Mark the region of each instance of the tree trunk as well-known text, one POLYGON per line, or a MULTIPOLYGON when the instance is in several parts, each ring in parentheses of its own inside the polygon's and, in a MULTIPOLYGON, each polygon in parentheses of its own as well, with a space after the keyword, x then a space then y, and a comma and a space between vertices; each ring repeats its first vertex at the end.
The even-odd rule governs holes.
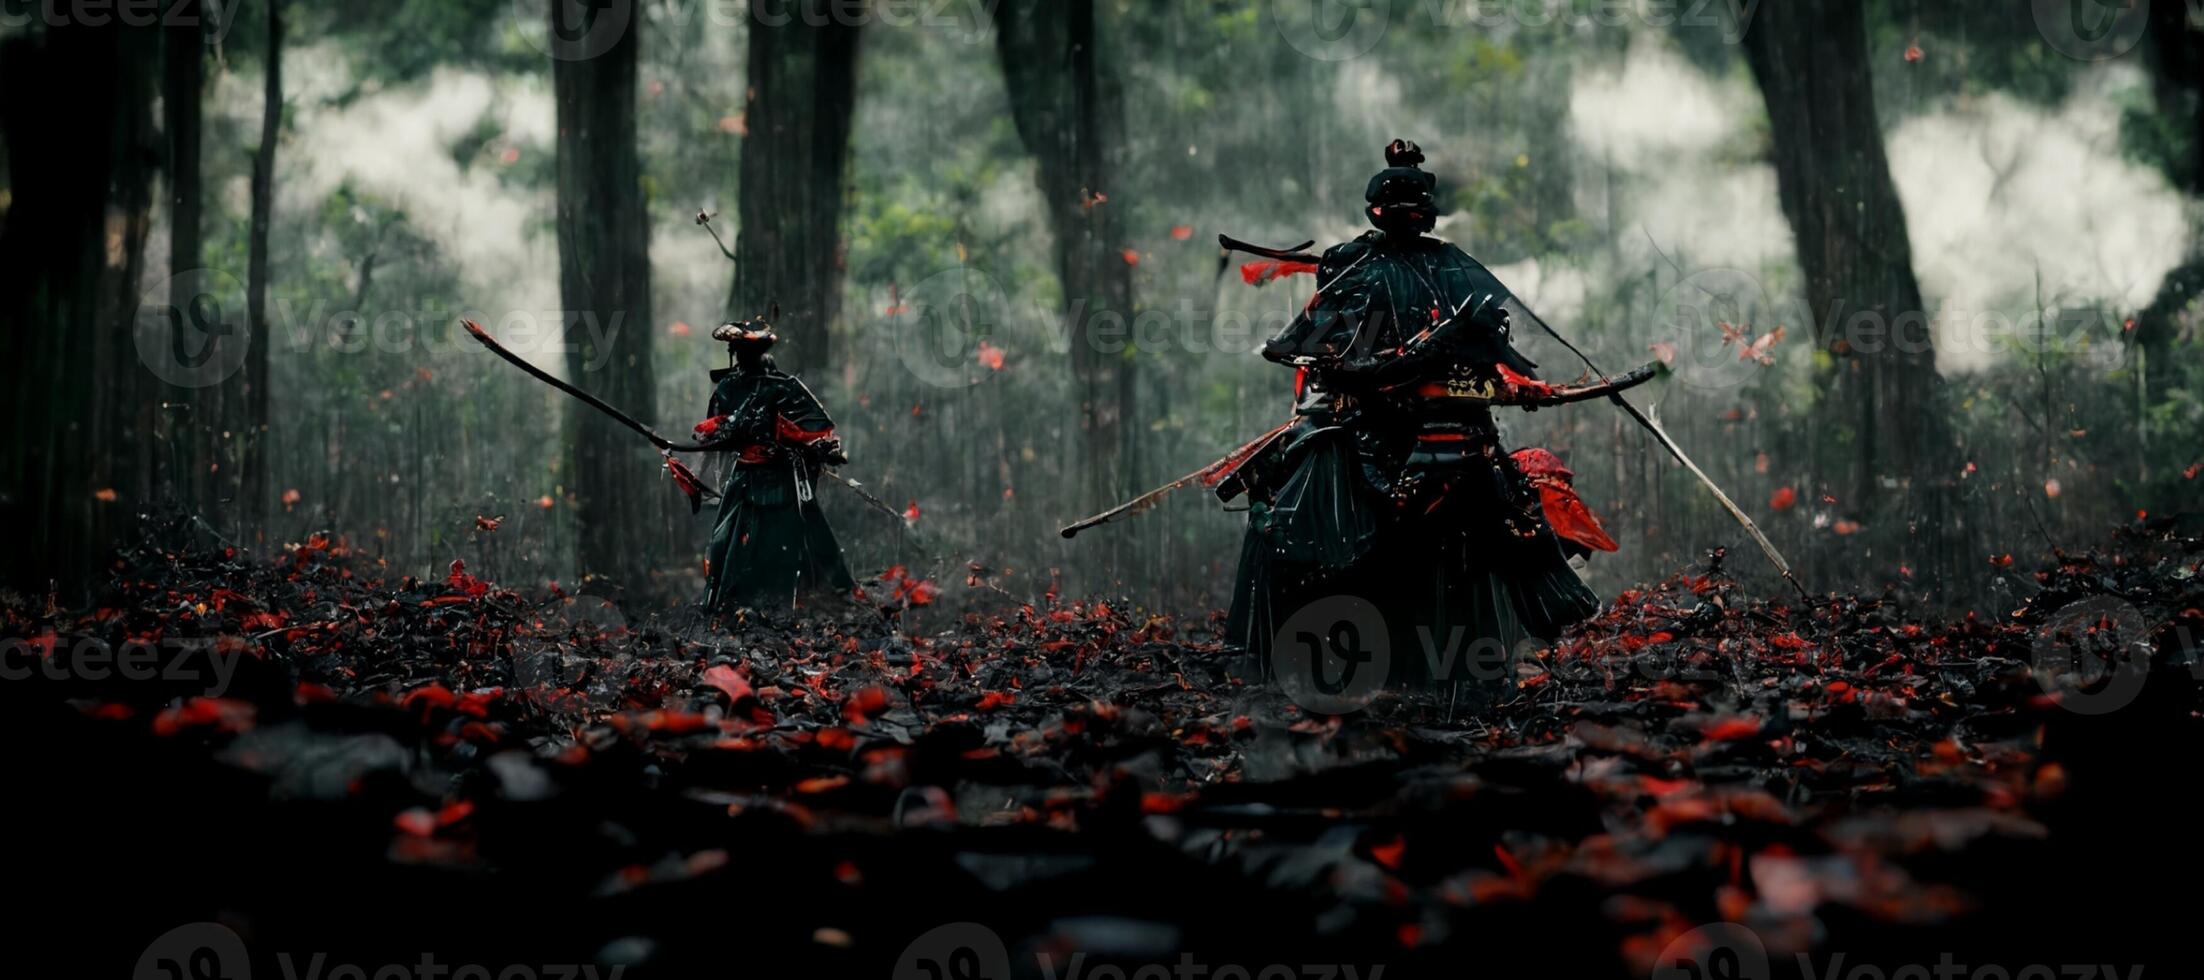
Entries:
MULTIPOLYGON (((2190 23, 2187 0, 2153 0, 2147 29, 2149 62, 2152 68, 2154 101, 2160 114, 2189 120, 2182 157, 2170 162, 2169 176, 2182 191, 2192 196, 2204 193, 2204 30, 2190 23)), ((2176 381, 2176 340, 2180 329, 2178 318, 2204 289, 2204 254, 2192 240, 2192 251, 2184 264, 2169 272, 2153 302, 2137 315, 2134 342, 2144 351, 2146 396, 2159 399, 2176 381)))
POLYGON ((0 550, 0 583, 41 592, 53 581, 74 595, 95 582, 103 555, 128 528, 125 517, 146 504, 146 474, 130 470, 144 445, 127 389, 143 371, 134 358, 131 327, 153 164, 150 61, 157 52, 151 32, 114 23, 101 28, 65 24, 0 44, 0 91, 68 93, 68 97, 19 97, 0 100, 0 135, 7 143, 12 201, 0 244, 0 360, 11 375, 5 398, 14 435, 0 452, 0 517, 11 530, 10 546, 0 550))
POLYGON ((1131 266, 1106 199, 1122 140, 1121 94, 1099 66, 1097 15, 1093 0, 1005 0, 994 8, 998 55, 1008 88, 1014 123, 1022 141, 1037 162, 1037 178, 1055 238, 1069 351, 1079 407, 1086 493, 1097 504, 1115 499, 1131 488, 1124 464, 1128 423, 1133 414, 1134 380, 1126 354, 1133 312, 1131 266))
POLYGON ((844 260, 840 231, 846 196, 846 169, 855 105, 860 27, 834 11, 847 6, 846 0, 757 1, 752 3, 747 55, 748 92, 740 157, 740 195, 735 270, 727 314, 735 319, 779 310, 777 360, 799 372, 828 364, 844 260))
POLYGON ((283 114, 284 96, 281 65, 284 48, 284 29, 280 0, 271 0, 266 11, 265 66, 260 142, 254 157, 251 178, 251 211, 248 248, 247 313, 250 341, 240 384, 224 386, 224 418, 233 452, 224 455, 232 459, 237 473, 232 510, 240 530, 263 534, 269 505, 267 446, 269 431, 269 353, 276 340, 267 316, 267 296, 270 280, 269 234, 272 220, 274 172, 283 114))
MULTIPOLYGON (((196 272, 203 264, 201 165, 202 105, 204 82, 204 39, 197 0, 187 0, 163 32, 163 106, 170 216, 169 304, 176 310, 189 310, 198 293, 196 272)), ((161 462, 157 483, 162 493, 176 495, 200 512, 209 510, 215 499, 216 474, 210 469, 223 460, 220 438, 222 411, 222 386, 189 389, 163 385, 164 404, 174 406, 159 422, 170 448, 161 462), (188 414, 178 414, 175 408, 188 409, 188 414)))
MULTIPOLYGON (((636 130, 639 25, 629 25, 610 49, 594 58, 555 60, 557 221, 568 379, 609 402, 644 418, 654 418, 648 212, 642 189, 636 130)), ((665 495, 649 445, 601 414, 569 399, 565 484, 577 499, 578 559, 582 576, 609 579, 611 587, 640 588, 660 557, 665 495)), ((560 18, 566 0, 550 0, 551 17, 560 18)))
POLYGON ((1818 344, 1833 357, 1834 368, 1824 380, 1824 418, 1839 443, 1839 463, 1824 474, 1824 484, 1896 554, 1875 557, 1878 572, 1903 563, 1946 571, 1959 518, 1946 493, 1960 463, 1942 408, 1942 382, 1936 368, 1929 321, 1912 268, 1905 216, 1891 176, 1874 107, 1862 12, 1851 0, 1792 0, 1762 5, 1745 36, 1746 55, 1767 104, 1781 207, 1793 230, 1818 344))

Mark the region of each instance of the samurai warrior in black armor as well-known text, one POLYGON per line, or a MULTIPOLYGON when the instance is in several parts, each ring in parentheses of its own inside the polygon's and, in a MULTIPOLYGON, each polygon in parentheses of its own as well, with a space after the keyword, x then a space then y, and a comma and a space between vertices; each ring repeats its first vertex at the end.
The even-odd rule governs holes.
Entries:
POLYGON ((716 383, 706 418, 693 429, 697 441, 711 446, 729 466, 708 551, 707 607, 719 612, 787 610, 813 597, 848 597, 856 587, 834 535, 813 496, 820 468, 848 461, 831 420, 819 401, 800 380, 778 369, 767 352, 777 339, 767 323, 757 320, 723 324, 712 335, 729 346, 731 366, 711 372, 716 383))
POLYGON ((1517 651, 1526 639, 1545 640, 1597 610, 1597 601, 1568 564, 1569 553, 1614 547, 1567 489, 1567 471, 1545 450, 1525 450, 1521 461, 1502 448, 1487 396, 1495 385, 1536 384, 1535 365, 1511 345, 1510 293, 1489 271, 1452 244, 1428 235, 1436 220, 1435 181, 1415 144, 1396 140, 1386 150, 1388 166, 1369 181, 1365 213, 1375 230, 1324 251, 1316 270, 1318 292, 1304 311, 1261 350, 1266 359, 1297 369, 1294 424, 1216 486, 1226 500, 1247 493, 1251 511, 1228 623, 1231 641, 1265 662, 1277 630, 1303 604, 1329 595, 1355 595, 1378 606, 1393 640, 1392 681, 1412 685, 1469 678, 1464 660, 1452 678, 1431 678, 1417 638, 1419 628, 1440 645, 1462 637, 1461 649, 1517 651), (1556 535, 1540 491, 1558 487, 1579 519, 1562 519, 1582 542, 1556 535))

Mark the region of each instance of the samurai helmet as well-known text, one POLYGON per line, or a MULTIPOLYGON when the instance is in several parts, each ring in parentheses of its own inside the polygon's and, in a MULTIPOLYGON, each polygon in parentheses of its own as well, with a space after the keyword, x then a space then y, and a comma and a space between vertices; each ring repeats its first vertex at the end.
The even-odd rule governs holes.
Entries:
POLYGON ((1435 198, 1436 178, 1418 166, 1425 158, 1419 146, 1411 141, 1395 139, 1384 148, 1388 166, 1372 177, 1366 189, 1366 216, 1374 226, 1384 231, 1420 234, 1434 227, 1437 215, 1437 204, 1435 198))
POLYGON ((778 339, 770 323, 764 317, 755 317, 750 319, 729 321, 716 328, 711 337, 728 345, 730 354, 763 355, 778 339))

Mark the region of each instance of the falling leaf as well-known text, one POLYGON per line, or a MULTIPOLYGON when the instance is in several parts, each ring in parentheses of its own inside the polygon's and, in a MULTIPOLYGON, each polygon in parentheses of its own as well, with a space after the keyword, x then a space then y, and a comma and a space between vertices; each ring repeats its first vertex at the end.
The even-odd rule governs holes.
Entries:
POLYGON ((692 332, 691 326, 684 321, 676 321, 667 327, 669 336, 685 338, 691 336, 692 332))
POLYGON ((1673 344, 1666 342, 1656 342, 1650 345, 1650 349, 1659 361, 1665 365, 1673 365, 1676 357, 1676 349, 1673 344))
POLYGON ((300 491, 295 488, 291 488, 284 491, 280 499, 287 512, 296 506, 303 499, 300 491))
POLYGON ((114 502, 119 498, 116 490, 110 487, 95 491, 94 496, 96 500, 103 502, 114 502))
POLYGON ((2002 568, 2011 567, 2014 561, 2013 556, 2008 553, 2003 555, 1991 556, 1989 561, 1992 566, 2002 568))
POLYGON ((2056 499, 2062 494, 2062 488, 2060 482, 2055 478, 2050 478, 2045 481, 2043 489, 2044 493, 2047 498, 2056 499))
POLYGON ((921 509, 915 500, 911 500, 903 514, 903 516, 906 522, 915 522, 921 517, 921 509))
POLYGON ((2198 476, 2200 472, 2204 472, 2204 463, 2193 463, 2186 467, 2183 472, 2185 478, 2193 480, 2198 476))
POLYGON ((499 530, 504 519, 504 514, 493 517, 487 517, 479 515, 474 519, 475 528, 480 531, 493 532, 499 530))
POLYGON ((978 343, 976 354, 978 362, 993 371, 1000 371, 1004 369, 1005 361, 1005 351, 983 340, 978 343))
POLYGON ((1794 488, 1790 486, 1784 486, 1774 491, 1769 500, 1769 508, 1779 511, 1787 510, 1796 505, 1798 496, 1794 488))
POLYGON ((1840 536, 1847 536, 1858 532, 1862 529, 1862 525, 1854 521, 1839 518, 1832 526, 1834 533, 1840 536))
POLYGON ((746 114, 732 114, 722 116, 718 121, 718 128, 723 133, 746 137, 748 134, 746 122, 746 114))
POLYGON ((1194 229, 1190 226, 1184 225, 1177 225, 1172 228, 1170 233, 1172 240, 1183 241, 1191 239, 1194 233, 1194 229))
POLYGON ((555 504, 553 497, 547 494, 538 498, 536 505, 543 510, 549 510, 553 508, 555 504))
POLYGON ((1908 45, 1903 56, 1906 63, 1916 63, 1921 61, 1925 55, 1918 44, 1908 45))
POLYGON ((1121 251, 1121 256, 1124 262, 1129 266, 1139 266, 1141 259, 1140 255, 1135 249, 1128 248, 1121 251))

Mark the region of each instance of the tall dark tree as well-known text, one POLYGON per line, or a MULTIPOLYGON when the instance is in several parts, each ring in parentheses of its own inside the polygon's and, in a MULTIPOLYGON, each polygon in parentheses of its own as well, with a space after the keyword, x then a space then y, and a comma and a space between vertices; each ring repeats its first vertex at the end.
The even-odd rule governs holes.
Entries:
POLYGON ((1823 478, 1846 507, 1863 516, 1892 546, 1942 562, 1952 550, 1908 533, 1909 528, 1950 530, 1959 517, 1942 492, 1956 472, 1956 450, 1945 417, 1929 322, 1911 261, 1905 215, 1892 179, 1875 108, 1861 6, 1851 0, 1793 0, 1760 6, 1745 35, 1745 52, 1767 106, 1780 205, 1793 231, 1818 344, 1834 358, 1824 389, 1824 418, 1850 446, 1823 478))
POLYGON ((1097 501, 1115 498, 1129 487, 1125 460, 1128 421, 1133 415, 1134 379, 1125 351, 1133 310, 1131 268, 1107 198, 1122 141, 1122 97, 1112 75, 1102 67, 1099 17, 1094 0, 1004 0, 993 8, 997 46, 1017 132, 1037 163, 1037 179, 1055 240, 1071 363, 1076 388, 1088 493, 1097 501))
POLYGON ((748 30, 748 93, 740 158, 740 196, 735 268, 728 313, 734 317, 759 316, 778 306, 784 349, 776 357, 797 371, 827 363, 843 268, 841 224, 848 192, 846 174, 855 106, 860 27, 852 13, 862 8, 843 0, 753 0, 748 30))
MULTIPOLYGON (((2152 0, 2146 52, 2152 69, 2154 101, 2159 114, 2187 123, 2170 128, 2183 140, 2165 166, 2175 185, 2189 195, 2204 194, 2204 26, 2191 20, 2187 0, 2152 0)), ((2179 328, 2178 319, 2204 292, 2204 251, 2193 247, 2186 261, 2169 272, 2152 302, 2137 314, 2134 340, 2144 351, 2147 383, 2153 398, 2160 397, 2173 382, 2177 366, 2174 342, 2179 328)))
POLYGON ((111 20, 105 26, 56 25, 0 43, 0 90, 16 94, 0 101, 0 132, 7 144, 11 199, 0 241, 0 357, 10 377, 5 397, 13 434, 0 454, 0 517, 11 530, 10 546, 0 550, 0 582, 40 590, 53 580, 72 592, 90 584, 102 554, 114 546, 149 493, 138 405, 128 396, 142 371, 133 355, 136 274, 142 261, 152 169, 158 158, 151 111, 158 36, 111 20), (67 91, 68 98, 26 96, 67 91))
MULTIPOLYGON (((592 57, 555 58, 557 229, 568 377, 611 403, 647 418, 654 414, 648 211, 642 186, 636 127, 640 23, 625 24, 607 49, 592 57)), ((609 418, 572 402, 566 428, 565 484, 577 499, 578 557, 583 575, 605 577, 624 589, 641 586, 660 555, 664 512, 648 446, 609 418)), ((578 26, 561 22, 577 5, 565 0, 549 0, 554 31, 572 32, 578 26)))
POLYGON ((266 311, 270 278, 269 234, 273 215, 274 173, 283 117, 284 92, 281 62, 285 45, 281 0, 270 0, 266 10, 263 94, 260 140, 252 162, 247 288, 247 318, 250 342, 241 378, 225 386, 223 417, 234 451, 227 455, 235 461, 234 508, 241 528, 260 529, 269 504, 267 450, 270 386, 269 353, 275 339, 266 311))
MULTIPOLYGON (((195 298, 197 277, 192 274, 203 264, 201 157, 205 47, 198 0, 190 0, 176 7, 163 32, 162 106, 170 222, 169 301, 174 309, 188 309, 195 298)), ((221 409, 219 386, 196 390, 169 390, 164 400, 190 410, 188 415, 170 418, 163 427, 171 447, 159 482, 164 492, 180 492, 195 505, 203 506, 213 497, 210 467, 217 459, 221 409)))

